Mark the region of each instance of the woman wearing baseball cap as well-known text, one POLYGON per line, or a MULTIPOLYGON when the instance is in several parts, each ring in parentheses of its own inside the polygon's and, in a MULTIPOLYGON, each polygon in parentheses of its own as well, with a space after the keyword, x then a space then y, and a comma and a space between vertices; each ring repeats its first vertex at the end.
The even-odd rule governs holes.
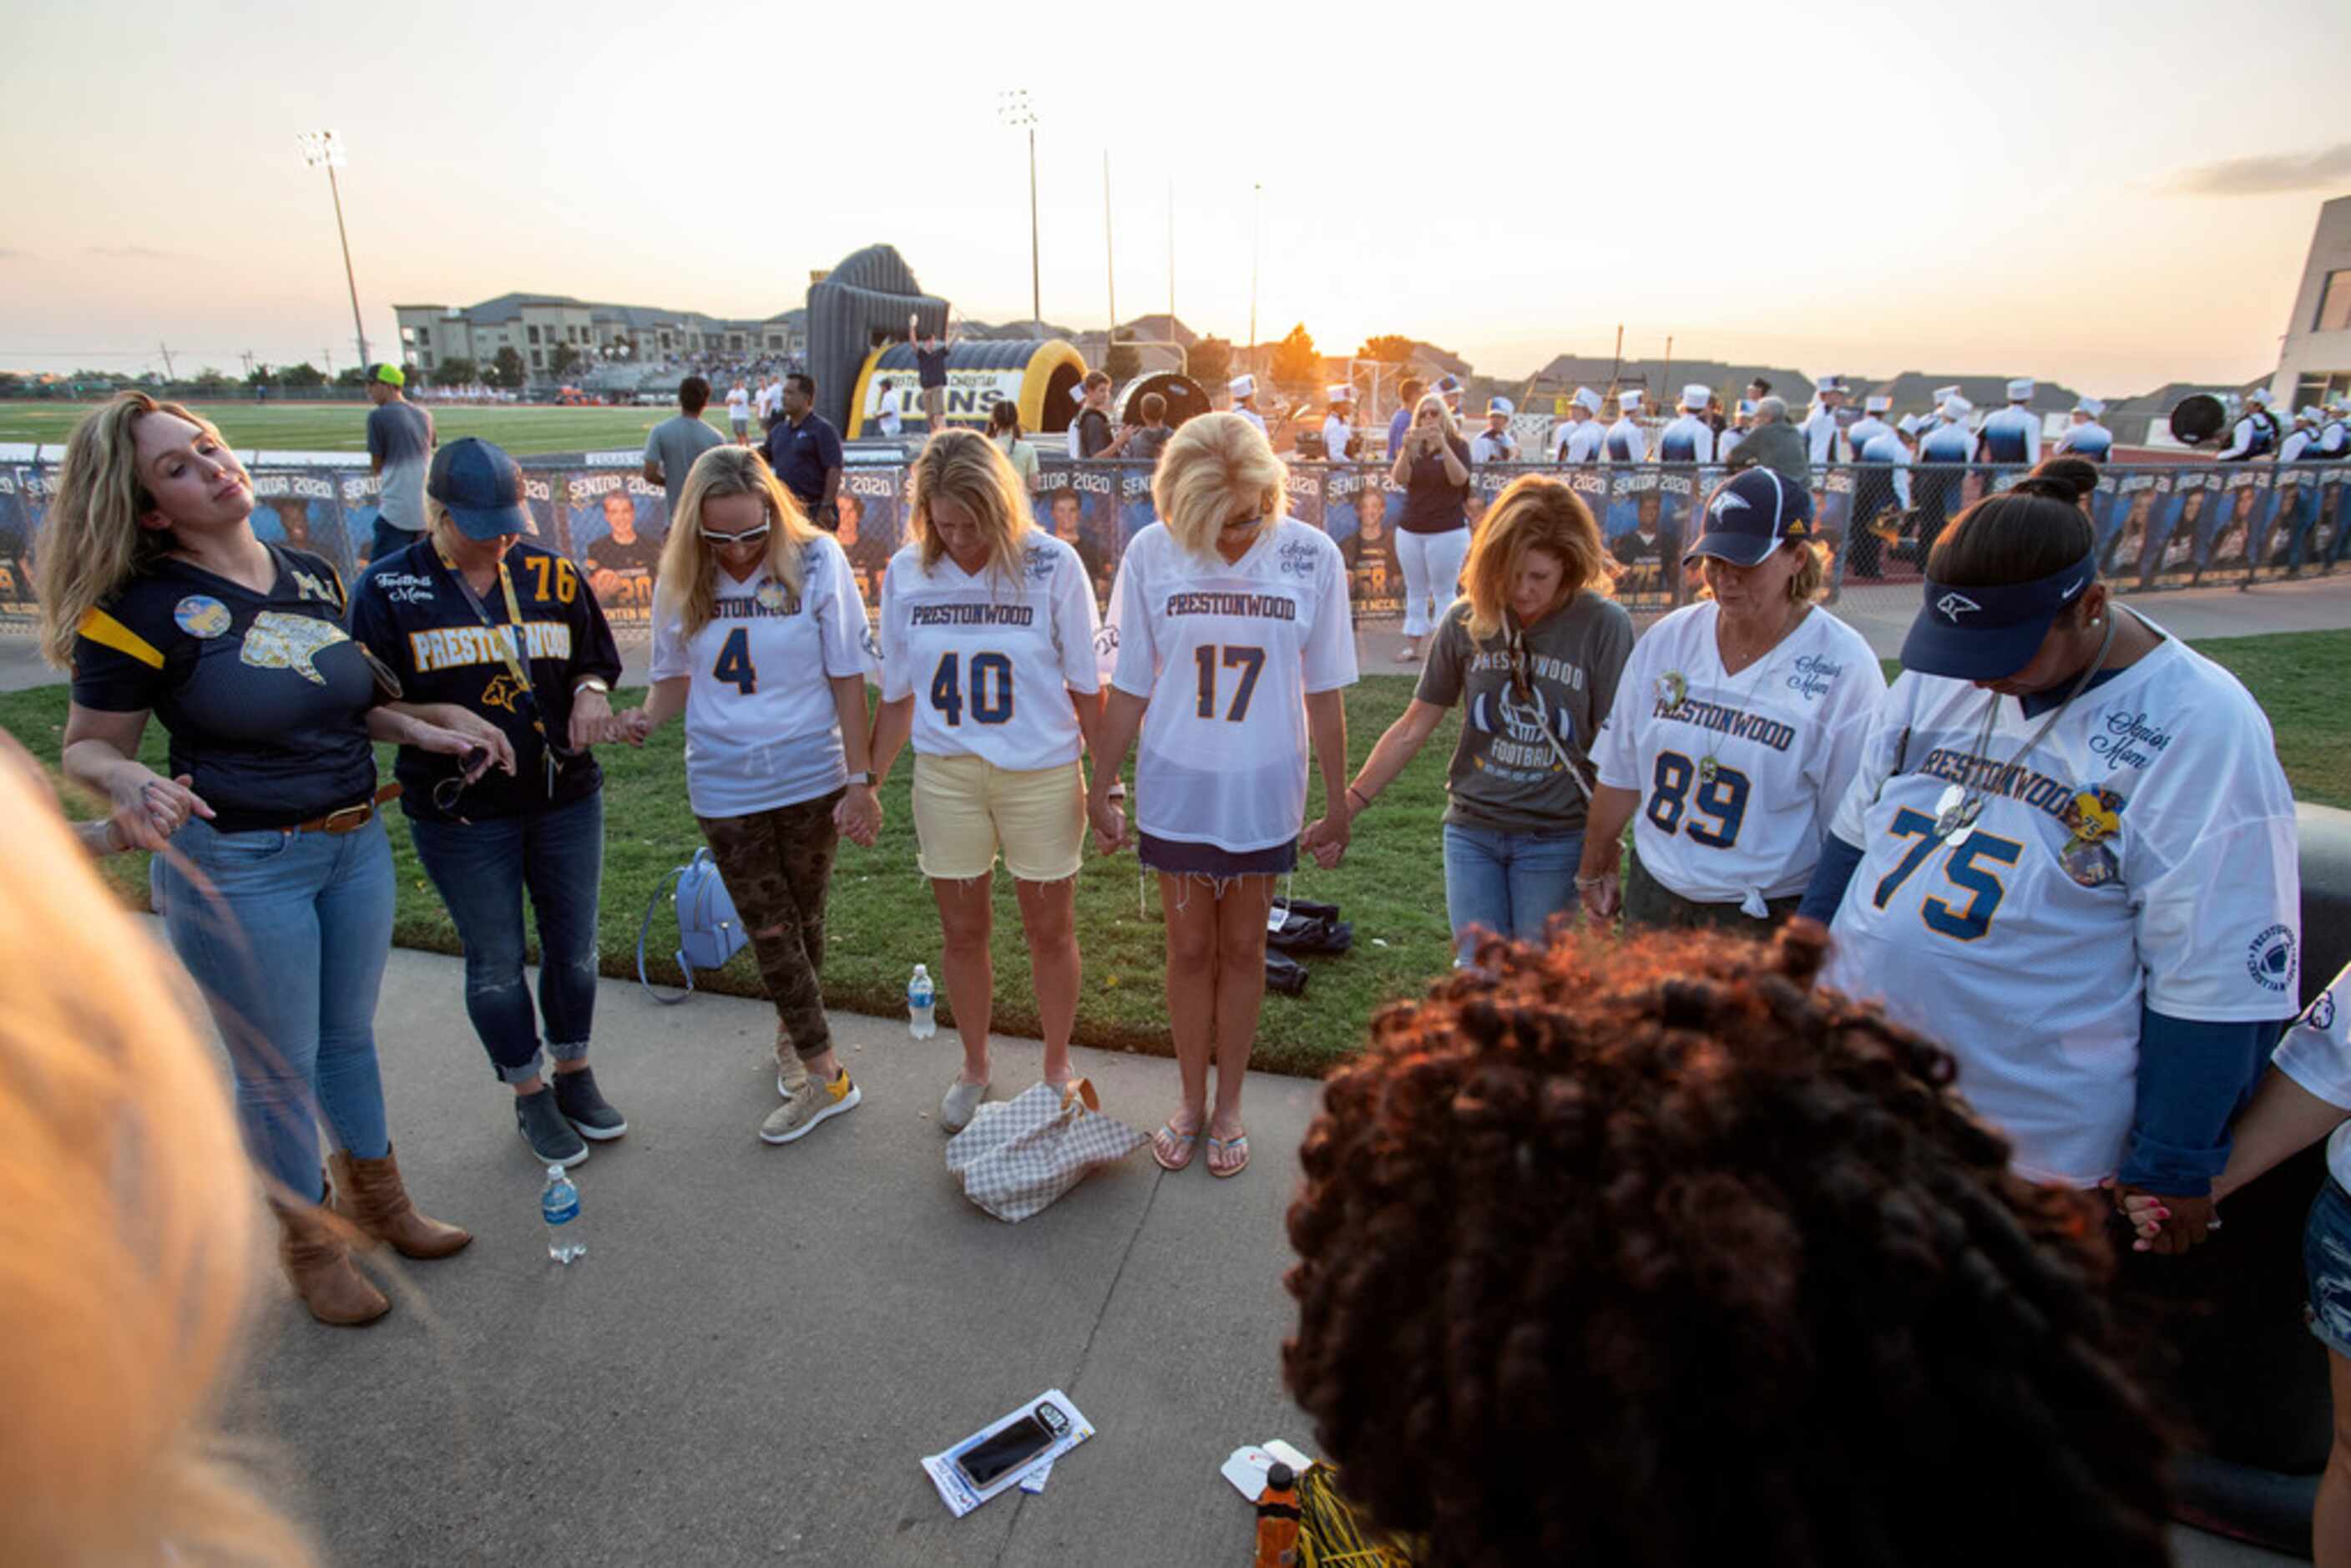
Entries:
POLYGON ((381 1318, 391 1303, 350 1261, 345 1228, 326 1214, 318 1122, 332 1130, 338 1206, 361 1229, 413 1258, 446 1257, 471 1240, 466 1232, 418 1215, 404 1192, 390 1138, 372 1026, 395 912, 392 859, 379 810, 401 787, 378 788, 371 740, 514 767, 504 735, 457 710, 397 705, 398 688, 343 629, 343 585, 324 559, 261 541, 252 529, 253 485, 214 426, 187 409, 130 392, 85 418, 71 436, 46 528, 41 584, 44 653, 74 676, 61 760, 68 777, 112 800, 115 828, 131 846, 156 852, 152 887, 171 944, 202 991, 229 1052, 245 1136, 284 1228, 280 1260, 296 1291, 319 1321, 350 1326, 381 1318), (169 777, 150 771, 137 758, 151 715, 170 733, 169 777))
POLYGON ((1959 1060, 1958 1089, 2016 1145, 2015 1167, 2034 1179, 2084 1188, 2107 1179, 2162 1197, 2181 1241, 2201 1240, 2211 1217, 2210 1185, 2230 1153, 2229 1119, 2252 1088, 2278 1025, 2295 1012, 2299 893, 2294 804, 2262 712, 2234 677, 2112 599, 2096 576, 2092 528, 2065 482, 2033 475, 1961 514, 1929 554, 1924 600, 1901 653, 1904 669, 1873 722, 1802 913, 1831 923, 1836 950, 1831 982, 1855 996, 1881 996, 1896 1020, 1940 1030, 1959 1060))
POLYGON ((375 561, 353 589, 350 632, 393 671, 413 697, 461 706, 506 734, 519 762, 514 774, 469 773, 463 761, 403 745, 395 759, 412 842, 456 927, 465 955, 466 1010, 498 1078, 513 1089, 517 1126, 538 1164, 576 1165, 589 1156, 588 1142, 620 1138, 628 1123, 602 1096, 587 1057, 595 1006, 598 909, 603 852, 602 773, 590 748, 610 727, 609 692, 623 668, 605 613, 572 561, 522 538, 529 530, 517 465, 497 446, 470 436, 439 447, 430 465, 424 497, 427 538, 375 561), (525 979, 527 891, 541 949, 537 1011, 525 979), (543 1079, 542 1023, 554 1081, 543 1079))
POLYGON ((1813 607, 1824 573, 1813 537, 1811 496, 1769 467, 1737 473, 1708 497, 1703 531, 1683 559, 1697 564, 1708 596, 1666 617, 1636 643, 1593 750, 1599 781, 1589 813, 1577 882, 1586 915, 1606 920, 1622 906, 1630 925, 1711 925, 1755 934, 1792 913, 1812 878, 1827 823, 1858 760, 1860 740, 1886 687, 1879 664, 1857 632, 1813 607), (1623 829, 1635 822, 1634 857, 1620 894, 1618 866, 1623 829))

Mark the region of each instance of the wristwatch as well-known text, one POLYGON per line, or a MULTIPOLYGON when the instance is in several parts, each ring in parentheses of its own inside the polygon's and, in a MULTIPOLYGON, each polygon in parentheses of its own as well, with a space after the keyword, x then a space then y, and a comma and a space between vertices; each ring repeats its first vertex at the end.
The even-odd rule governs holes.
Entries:
POLYGON ((575 695, 581 691, 591 691, 609 695, 611 688, 609 683, 600 675, 590 674, 581 678, 574 686, 575 695))
POLYGON ((850 785, 860 785, 872 787, 874 781, 872 774, 869 771, 854 771, 847 774, 845 782, 850 785))

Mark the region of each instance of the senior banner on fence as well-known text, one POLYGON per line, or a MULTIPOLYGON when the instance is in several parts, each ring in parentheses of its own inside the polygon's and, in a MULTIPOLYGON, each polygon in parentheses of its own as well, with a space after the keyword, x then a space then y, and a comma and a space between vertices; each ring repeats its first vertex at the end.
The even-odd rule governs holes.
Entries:
MULTIPOLYGON (((2335 569, 2351 540, 2345 515, 2351 465, 2308 463, 2107 466, 2087 504, 2104 575, 2123 591, 2237 583, 2335 569)), ((664 491, 642 480, 637 452, 521 458, 531 540, 576 560, 618 632, 646 630, 670 522, 664 491)), ((2014 481, 2013 466, 1846 465, 1814 470, 1813 492, 1821 541, 1833 551, 1831 580, 1841 592, 1915 586, 1937 536, 1968 504, 2014 481)), ((1508 485, 1523 474, 1551 474, 1566 481, 1592 509, 1617 572, 1614 594, 1638 613, 1686 603, 1697 586, 1680 562, 1721 467, 1649 464, 1562 466, 1527 463, 1475 468, 1467 509, 1475 528, 1508 485)), ((1296 461, 1289 466, 1289 515, 1330 535, 1346 560, 1357 617, 1375 621, 1401 613, 1403 583, 1395 538, 1405 498, 1384 465, 1296 461)), ((357 460, 252 454, 258 535, 323 555, 350 580, 367 567, 379 482, 357 460)), ((1038 523, 1076 548, 1104 605, 1127 542, 1155 521, 1150 464, 1044 458, 1035 506, 1038 523)), ((839 533, 871 613, 889 559, 911 537, 904 464, 859 461, 843 474, 839 533)), ((34 605, 31 574, 56 470, 47 463, 0 465, 0 619, 22 627, 34 605)))

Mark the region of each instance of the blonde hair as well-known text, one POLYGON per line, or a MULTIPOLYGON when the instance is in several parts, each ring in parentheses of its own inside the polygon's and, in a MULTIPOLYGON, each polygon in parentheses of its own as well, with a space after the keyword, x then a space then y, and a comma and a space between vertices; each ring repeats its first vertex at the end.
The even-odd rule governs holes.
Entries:
POLYGON ((174 548, 170 532, 142 528, 139 519, 155 508, 155 500, 139 476, 135 435, 137 422, 157 413, 186 420, 219 442, 218 427, 188 408, 134 391, 122 392, 81 420, 70 436, 43 528, 36 570, 42 654, 53 666, 70 669, 74 641, 82 617, 174 548))
POLYGON ((1414 415, 1407 428, 1418 425, 1420 413, 1432 405, 1437 408, 1444 432, 1448 437, 1458 439, 1460 434, 1458 419, 1442 394, 1431 392, 1424 394, 1415 405, 1414 415))
POLYGON ((1273 452, 1265 433, 1249 420, 1227 411, 1196 415, 1176 430, 1163 450, 1152 482, 1155 512, 1181 549, 1197 556, 1213 556, 1219 534, 1228 523, 1259 517, 1268 527, 1280 518, 1286 508, 1288 470, 1273 452))
POLYGON ((946 553, 946 545, 931 523, 930 502, 935 495, 953 498, 971 513, 988 542, 988 572, 1018 582, 1021 552, 1035 524, 1025 483, 1002 449, 987 437, 969 429, 949 428, 930 438, 911 469, 911 526, 919 546, 921 564, 928 573, 946 553))
POLYGON ((761 496, 771 529, 765 564, 798 597, 804 580, 804 553, 820 534, 756 448, 727 444, 708 448, 696 458, 687 477, 660 556, 658 596, 682 613, 684 635, 690 639, 706 626, 715 613, 718 569, 713 549, 701 538, 702 508, 707 500, 740 495, 761 496))
POLYGON ((1493 502, 1475 538, 1463 575, 1464 596, 1470 607, 1467 628, 1475 641, 1489 640, 1501 631, 1513 580, 1528 552, 1541 549, 1558 558, 1562 565, 1562 602, 1583 591, 1606 595, 1613 586, 1613 576, 1597 525, 1584 502, 1567 483, 1550 476, 1526 475, 1513 480, 1493 502))
POLYGON ((33 770, 0 753, 0 1211, 9 1218, 0 1274, 0 1464, 8 1494, 0 1513, 0 1561, 66 1563, 200 1562, 308 1564, 314 1557, 302 1534, 266 1501, 219 1432, 219 1391, 234 1374, 247 1325, 258 1219, 256 1186, 223 1088, 164 955, 95 876, 33 770))
MULTIPOLYGON (((1797 567, 1788 581, 1787 591, 1789 601, 1799 603, 1810 602, 1820 597, 1825 587, 1828 552, 1825 546, 1803 539, 1783 539, 1780 550, 1797 552, 1797 567)), ((1701 557, 1700 563, 1702 582, 1707 565, 1714 557, 1701 557)), ((1709 583, 1704 591, 1708 597, 1713 596, 1709 583)))

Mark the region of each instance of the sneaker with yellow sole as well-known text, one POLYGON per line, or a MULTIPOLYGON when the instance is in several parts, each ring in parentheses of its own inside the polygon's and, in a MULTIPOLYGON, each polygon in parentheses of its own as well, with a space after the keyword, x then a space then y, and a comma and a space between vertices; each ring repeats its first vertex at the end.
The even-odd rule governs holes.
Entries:
POLYGON ((811 1077, 804 1087, 767 1117, 758 1135, 766 1143, 779 1145, 795 1141, 829 1118, 855 1108, 862 1097, 845 1070, 829 1082, 811 1077))

